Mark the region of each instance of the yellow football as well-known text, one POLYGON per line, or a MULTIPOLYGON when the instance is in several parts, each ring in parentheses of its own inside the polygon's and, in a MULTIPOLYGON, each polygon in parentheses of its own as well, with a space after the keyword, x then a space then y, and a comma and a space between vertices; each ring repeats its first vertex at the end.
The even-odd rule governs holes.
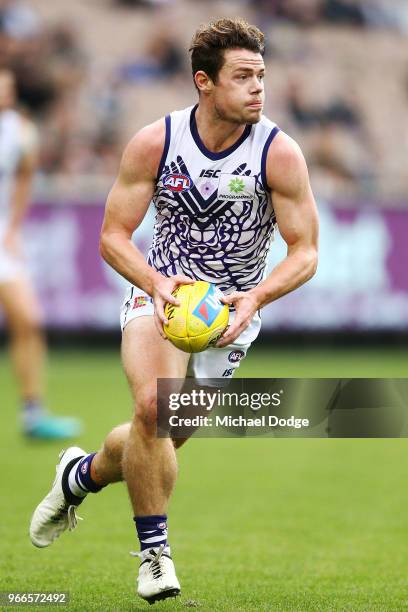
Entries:
POLYGON ((190 353, 200 352, 215 344, 227 327, 229 320, 229 309, 227 305, 222 303, 220 299, 222 293, 215 285, 204 281, 197 281, 192 284, 178 286, 172 293, 180 303, 179 307, 169 303, 165 304, 165 314, 169 324, 162 326, 167 337, 175 346, 184 351, 190 353))

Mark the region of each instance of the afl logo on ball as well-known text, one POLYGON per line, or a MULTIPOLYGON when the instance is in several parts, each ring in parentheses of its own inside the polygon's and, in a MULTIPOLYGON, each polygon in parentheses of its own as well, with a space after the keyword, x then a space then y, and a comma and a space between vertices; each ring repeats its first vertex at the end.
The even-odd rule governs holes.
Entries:
POLYGON ((164 178, 163 183, 164 187, 172 191, 177 192, 184 192, 190 190, 192 186, 192 182, 191 178, 187 175, 183 174, 169 174, 164 178))
POLYGON ((235 350, 237 351, 232 351, 228 356, 228 358, 229 362, 234 363, 236 363, 240 361, 245 355, 244 351, 240 350, 235 350))

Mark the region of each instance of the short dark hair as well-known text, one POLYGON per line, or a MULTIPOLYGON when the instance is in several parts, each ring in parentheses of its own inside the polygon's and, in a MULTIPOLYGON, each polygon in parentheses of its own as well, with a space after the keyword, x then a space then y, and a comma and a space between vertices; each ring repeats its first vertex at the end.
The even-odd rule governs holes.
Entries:
POLYGON ((255 26, 248 23, 245 19, 239 18, 232 19, 224 18, 199 27, 192 40, 190 48, 193 78, 197 71, 202 70, 210 77, 213 82, 216 82, 218 74, 224 63, 224 51, 231 49, 243 48, 263 55, 265 50, 264 41, 264 34, 255 26))

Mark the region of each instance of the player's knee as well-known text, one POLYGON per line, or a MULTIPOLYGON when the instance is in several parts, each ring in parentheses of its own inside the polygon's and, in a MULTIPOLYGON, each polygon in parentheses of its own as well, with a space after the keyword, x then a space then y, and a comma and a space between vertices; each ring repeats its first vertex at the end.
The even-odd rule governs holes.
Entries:
POLYGON ((9 325, 11 333, 16 335, 29 337, 42 334, 42 326, 38 317, 33 316, 28 313, 24 313, 24 314, 10 318, 9 325))
POLYGON ((154 390, 145 392, 140 394, 139 395, 136 402, 135 414, 134 418, 137 426, 142 429, 143 433, 148 437, 156 436, 157 412, 157 396, 155 388, 154 390))

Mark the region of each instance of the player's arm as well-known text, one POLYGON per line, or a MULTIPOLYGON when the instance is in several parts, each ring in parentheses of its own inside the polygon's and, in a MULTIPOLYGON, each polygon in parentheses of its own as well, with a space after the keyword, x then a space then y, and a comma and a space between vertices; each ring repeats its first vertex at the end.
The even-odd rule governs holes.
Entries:
POLYGON ((24 137, 23 150, 18 168, 15 176, 11 204, 11 212, 7 229, 4 239, 4 246, 8 250, 16 255, 20 255, 20 234, 22 225, 27 213, 31 196, 33 179, 37 165, 38 152, 37 145, 37 137, 35 129, 31 123, 28 122, 24 127, 25 132, 24 137))
POLYGON ((138 228, 146 214, 154 191, 157 172, 164 146, 165 134, 164 119, 142 129, 130 142, 125 149, 120 166, 119 174, 108 196, 100 239, 100 253, 107 263, 131 283, 137 286, 153 297, 155 308, 155 320, 159 331, 164 338, 162 325, 166 320, 164 313, 164 302, 178 303, 170 293, 178 283, 190 281, 181 276, 166 278, 147 264, 143 255, 131 240, 133 232, 138 228))
POLYGON ((272 199, 279 231, 287 246, 287 257, 276 266, 266 279, 257 286, 252 292, 261 308, 302 285, 314 275, 317 269, 318 253, 318 217, 316 205, 310 184, 308 172, 305 160, 299 147, 287 134, 281 133, 277 139, 276 145, 271 149, 267 164, 267 179, 272 191, 272 199))
POLYGON ((272 199, 279 231, 287 246, 287 257, 276 266, 266 279, 255 288, 246 292, 238 292, 226 297, 226 303, 234 303, 236 310, 235 320, 219 342, 217 346, 225 346, 234 341, 249 324, 257 310, 295 289, 310 279, 315 273, 317 266, 318 238, 318 218, 316 206, 310 185, 307 167, 302 153, 298 145, 284 133, 280 133, 273 142, 268 153, 266 170, 267 180, 272 192, 272 199))

